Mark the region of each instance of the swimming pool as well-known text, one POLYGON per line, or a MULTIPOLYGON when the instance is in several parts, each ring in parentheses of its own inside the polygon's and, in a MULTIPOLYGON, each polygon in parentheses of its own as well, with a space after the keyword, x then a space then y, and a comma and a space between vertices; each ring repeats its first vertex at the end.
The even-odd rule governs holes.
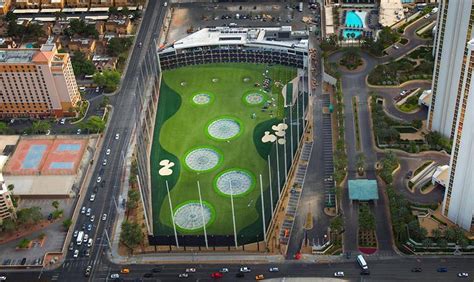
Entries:
POLYGON ((346 27, 357 28, 365 28, 365 19, 367 12, 363 11, 347 11, 345 19, 345 25, 346 27))

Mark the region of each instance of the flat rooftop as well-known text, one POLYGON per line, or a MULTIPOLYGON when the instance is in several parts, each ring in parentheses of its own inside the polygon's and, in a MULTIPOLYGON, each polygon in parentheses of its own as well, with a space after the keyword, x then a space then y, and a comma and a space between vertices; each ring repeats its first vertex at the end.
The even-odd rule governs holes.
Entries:
POLYGON ((367 201, 372 200, 378 200, 378 189, 376 180, 360 179, 355 180, 348 180, 349 196, 349 200, 367 201))
POLYGON ((19 141, 15 151, 5 166, 3 173, 9 175, 75 175, 77 171, 88 143, 88 138, 80 137, 68 138, 48 137, 38 138, 23 138, 19 141))
POLYGON ((13 50, 0 50, 0 63, 27 63, 31 62, 34 56, 38 51, 39 50, 34 49, 30 50, 26 50, 22 49, 22 50, 15 49, 13 50))
POLYGON ((291 26, 283 26, 281 27, 254 27, 250 28, 238 27, 224 27, 204 28, 175 42, 172 48, 177 49, 182 49, 202 46, 215 45, 241 45, 262 44, 276 47, 280 47, 300 49, 308 49, 307 31, 292 31, 291 26))
POLYGON ((69 197, 73 196, 74 192, 72 190, 75 180, 75 175, 58 175, 36 176, 11 176, 13 175, 5 176, 4 174, 4 179, 7 186, 10 184, 14 184, 14 191, 15 195, 20 196, 50 196, 69 197))

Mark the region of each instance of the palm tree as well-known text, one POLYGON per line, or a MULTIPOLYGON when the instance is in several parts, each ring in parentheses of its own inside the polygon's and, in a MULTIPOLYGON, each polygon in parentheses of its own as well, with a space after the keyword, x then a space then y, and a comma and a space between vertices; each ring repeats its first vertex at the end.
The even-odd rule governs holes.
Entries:
POLYGON ((56 200, 54 201, 53 201, 51 205, 56 209, 54 210, 58 210, 59 206, 59 202, 56 200))
POLYGON ((357 158, 356 161, 357 170, 360 176, 361 175, 364 173, 365 167, 365 155, 363 153, 359 153, 356 158, 357 158))

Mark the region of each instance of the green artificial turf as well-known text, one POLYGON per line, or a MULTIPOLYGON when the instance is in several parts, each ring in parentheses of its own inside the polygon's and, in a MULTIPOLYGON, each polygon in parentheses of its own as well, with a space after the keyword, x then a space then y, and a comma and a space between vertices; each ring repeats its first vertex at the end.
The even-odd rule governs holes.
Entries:
MULTIPOLYGON (((261 87, 255 87, 255 83, 262 83, 265 64, 232 64, 212 64, 184 67, 163 72, 151 154, 152 203, 154 235, 173 235, 173 230, 165 182, 168 181, 173 209, 188 201, 199 201, 197 181, 200 182, 202 199, 213 208, 214 216, 212 222, 206 226, 208 235, 232 235, 233 231, 230 197, 216 192, 213 186, 215 177, 220 173, 229 169, 243 169, 253 174, 255 185, 248 193, 234 198, 237 232, 242 236, 260 234, 261 230, 260 174, 262 175, 264 192, 267 196, 269 188, 267 156, 272 146, 268 144, 262 144, 260 140, 265 130, 271 131, 271 126, 281 121, 284 113, 280 87, 272 86, 271 93, 267 93, 265 98, 269 99, 274 98, 278 105, 272 109, 273 116, 268 112, 261 112, 262 105, 248 105, 242 97, 251 90, 260 91, 261 87), (191 149, 204 146, 217 149, 222 155, 218 166, 205 172, 196 173, 183 164, 186 155, 191 149), (234 138, 222 141, 209 136, 206 129, 209 123, 219 117, 234 118, 241 124, 241 132, 234 138), (167 159, 175 163, 172 176, 163 177, 158 175, 159 161, 167 159), (203 105, 196 105, 191 98, 198 93, 212 94, 211 104, 203 105), (254 112, 256 117, 252 118, 254 112), (217 78, 217 82, 212 81, 217 78)), ((284 84, 296 76, 296 69, 275 65, 268 67, 269 75, 275 81, 280 81, 284 84)), ((191 231, 178 229, 178 234, 203 234, 203 229, 191 231)), ((269 207, 265 207, 265 215, 268 222, 270 214, 269 207)), ((270 201, 264 195, 266 206, 270 201)))

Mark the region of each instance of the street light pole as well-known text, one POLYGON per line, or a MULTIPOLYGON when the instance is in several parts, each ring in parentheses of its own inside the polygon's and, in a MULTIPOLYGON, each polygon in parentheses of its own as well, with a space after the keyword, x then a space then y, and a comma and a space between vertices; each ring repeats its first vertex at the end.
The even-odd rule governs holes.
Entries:
POLYGON ((206 223, 204 219, 204 209, 202 201, 200 186, 200 182, 198 180, 197 183, 199 197, 201 209, 201 213, 202 217, 203 226, 205 241, 206 249, 208 249, 208 242, 206 228, 206 223))

